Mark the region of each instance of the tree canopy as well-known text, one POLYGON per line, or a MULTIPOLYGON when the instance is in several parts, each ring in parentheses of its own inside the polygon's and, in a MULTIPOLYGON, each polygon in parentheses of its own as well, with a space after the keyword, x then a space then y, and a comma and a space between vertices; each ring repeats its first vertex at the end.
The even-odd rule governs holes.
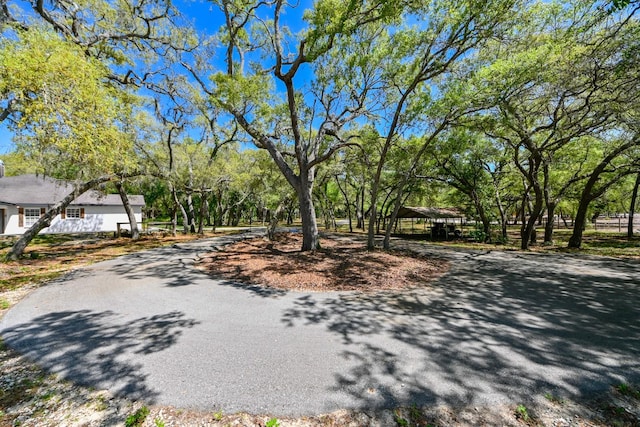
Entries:
POLYGON ((3 43, 0 47, 0 121, 13 132, 17 151, 44 172, 67 178, 91 180, 103 175, 146 174, 145 179, 129 182, 129 188, 148 193, 149 213, 169 217, 186 232, 202 232, 204 227, 258 220, 264 222, 286 211, 291 218, 295 212, 302 219, 303 251, 319 248, 318 213, 328 225, 337 214, 355 218, 356 228, 368 228, 368 248, 375 247, 375 234, 385 231, 384 248, 390 247, 391 225, 402 203, 458 205, 479 221, 485 239, 507 239, 506 223, 519 221, 521 248, 526 249, 536 237, 535 228, 546 217, 544 240, 552 243, 554 216, 570 215, 576 223, 571 245, 579 248, 585 220, 598 202, 623 199, 621 188, 633 188, 638 170, 638 69, 640 46, 637 2, 491 0, 487 1, 317 1, 308 10, 282 1, 211 0, 207 5, 210 29, 164 0, 56 2, 7 1, 0 8, 3 43))

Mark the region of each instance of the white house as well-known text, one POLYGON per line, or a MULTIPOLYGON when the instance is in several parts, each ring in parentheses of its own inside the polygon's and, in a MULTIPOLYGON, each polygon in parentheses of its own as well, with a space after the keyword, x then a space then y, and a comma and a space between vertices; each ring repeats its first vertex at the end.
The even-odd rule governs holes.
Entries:
MULTIPOLYGON (((29 228, 53 205, 73 191, 73 185, 66 181, 34 175, 26 175, 6 177, 2 175, 2 165, 0 165, 0 234, 9 235, 22 234, 29 228)), ((64 212, 54 218, 49 227, 44 229, 39 233, 59 233, 112 232, 117 230, 119 222, 123 228, 128 228, 129 220, 118 194, 104 194, 96 190, 90 190, 79 197, 66 208, 64 212)), ((142 208, 144 204, 144 197, 140 195, 129 195, 128 197, 138 223, 142 222, 142 208)))

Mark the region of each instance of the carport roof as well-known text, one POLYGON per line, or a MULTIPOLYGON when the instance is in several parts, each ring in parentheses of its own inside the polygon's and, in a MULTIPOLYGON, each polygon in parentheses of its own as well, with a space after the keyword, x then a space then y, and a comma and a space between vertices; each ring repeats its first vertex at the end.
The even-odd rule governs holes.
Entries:
POLYGON ((465 218, 464 214, 460 211, 454 208, 445 208, 423 207, 401 207, 397 216, 399 218, 425 218, 434 219, 457 218, 465 218))

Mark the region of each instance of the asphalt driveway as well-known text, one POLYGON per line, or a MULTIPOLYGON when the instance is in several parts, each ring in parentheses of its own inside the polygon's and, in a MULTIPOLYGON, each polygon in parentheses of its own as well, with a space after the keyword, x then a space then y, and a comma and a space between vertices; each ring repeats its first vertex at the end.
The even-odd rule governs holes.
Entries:
POLYGON ((239 237, 229 236, 129 255, 82 269, 35 291, 6 314, 0 322, 0 334, 6 343, 46 368, 76 382, 154 403, 209 410, 240 411, 287 416, 323 413, 341 408, 370 409, 412 404, 487 405, 522 401, 548 392, 560 397, 585 398, 614 384, 640 381, 640 263, 602 258, 508 252, 471 252, 421 246, 424 252, 452 260, 453 268, 431 287, 422 290, 378 294, 282 292, 213 279, 191 267, 198 254, 215 249, 239 237))

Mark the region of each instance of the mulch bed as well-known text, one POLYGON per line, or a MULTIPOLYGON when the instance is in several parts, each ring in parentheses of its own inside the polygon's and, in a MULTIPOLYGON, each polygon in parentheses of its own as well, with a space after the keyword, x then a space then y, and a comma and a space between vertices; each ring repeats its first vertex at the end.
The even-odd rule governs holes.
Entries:
POLYGON ((362 291, 366 292, 396 290, 424 287, 445 273, 449 268, 449 263, 443 260, 423 257, 410 253, 394 251, 367 251, 362 242, 355 242, 348 238, 325 238, 321 240, 322 249, 311 252, 301 252, 302 235, 289 233, 278 233, 273 242, 262 238, 250 239, 226 246, 221 251, 209 253, 203 257, 198 266, 214 276, 250 284, 285 290, 306 291, 362 291))

